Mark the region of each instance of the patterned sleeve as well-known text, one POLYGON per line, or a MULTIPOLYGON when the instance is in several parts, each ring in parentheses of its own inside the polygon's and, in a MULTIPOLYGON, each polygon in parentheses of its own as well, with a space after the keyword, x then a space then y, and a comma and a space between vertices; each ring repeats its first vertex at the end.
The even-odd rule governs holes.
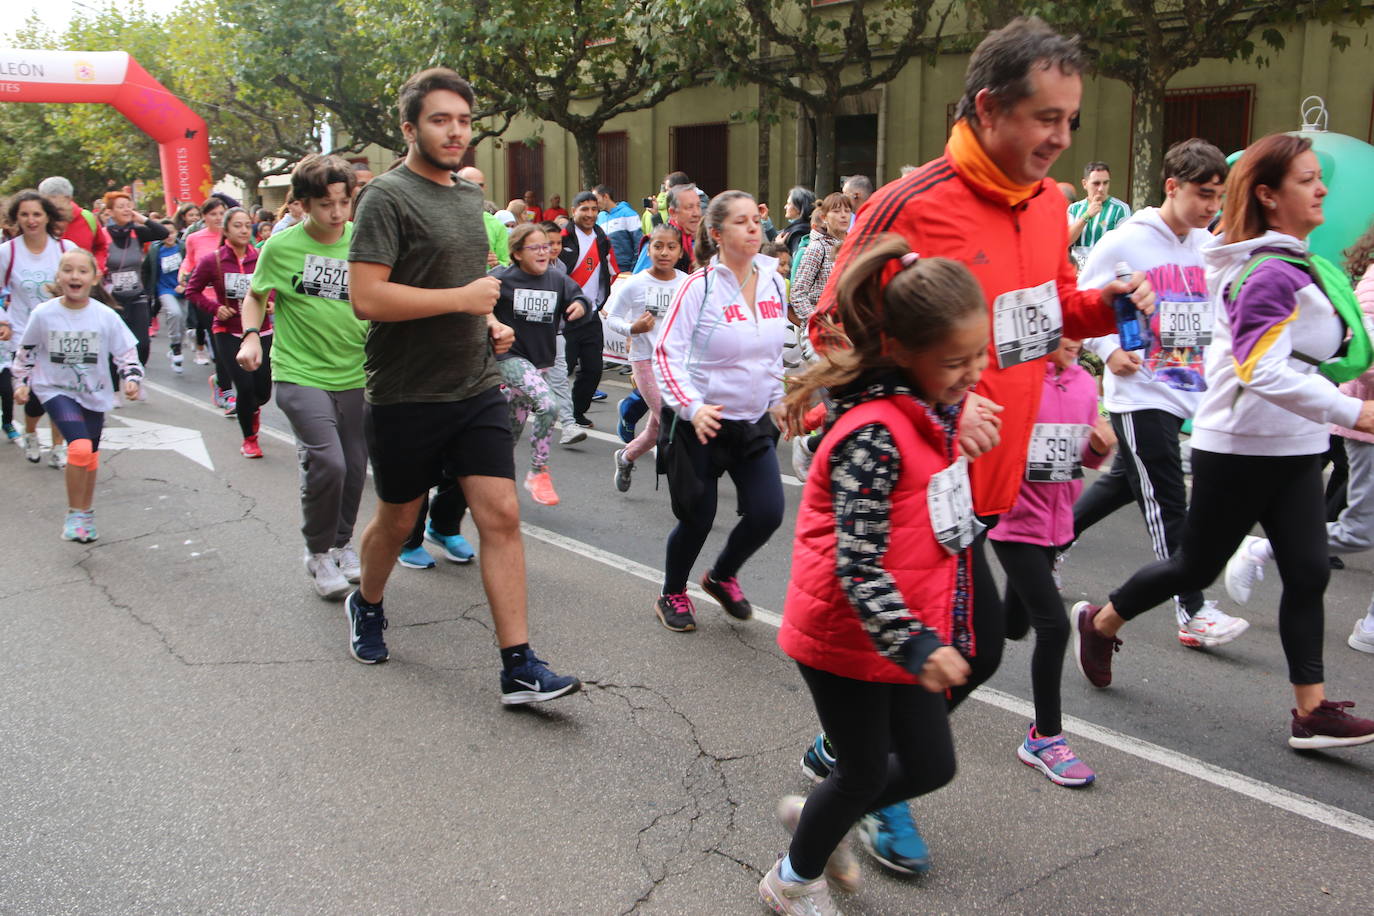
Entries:
POLYGON ((944 644, 935 631, 925 626, 912 615, 892 575, 882 565, 889 545, 891 498, 900 474, 900 456, 889 430, 878 423, 858 428, 834 448, 830 460, 832 495, 836 529, 836 572, 846 596, 879 653, 916 674, 930 653, 944 644))

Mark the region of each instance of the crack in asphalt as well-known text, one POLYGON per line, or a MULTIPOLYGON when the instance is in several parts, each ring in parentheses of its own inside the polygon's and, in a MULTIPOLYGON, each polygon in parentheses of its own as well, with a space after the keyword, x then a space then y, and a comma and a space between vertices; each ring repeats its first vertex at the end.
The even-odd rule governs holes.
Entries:
POLYGON ((1091 851, 1073 857, 1037 877, 1033 880, 1003 895, 999 899, 1004 902, 1032 890, 1041 884, 1075 867, 1096 860, 1105 854, 1119 851, 1141 843, 1143 838, 1130 838, 1103 845, 1091 851))

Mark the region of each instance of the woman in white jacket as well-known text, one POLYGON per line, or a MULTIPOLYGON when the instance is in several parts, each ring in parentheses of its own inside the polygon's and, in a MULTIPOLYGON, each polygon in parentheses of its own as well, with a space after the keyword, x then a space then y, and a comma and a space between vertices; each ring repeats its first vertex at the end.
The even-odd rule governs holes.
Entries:
POLYGON ((1307 235, 1323 222, 1322 202, 1327 192, 1309 139, 1277 133, 1252 144, 1228 176, 1221 238, 1206 249, 1208 287, 1217 304, 1213 342, 1206 356, 1207 385, 1194 422, 1192 462, 1194 489, 1181 549, 1170 558, 1140 569, 1100 608, 1081 601, 1075 608, 1075 648, 1081 670, 1096 687, 1110 685, 1112 656, 1122 645, 1116 634, 1126 622, 1178 593, 1211 585, 1256 522, 1266 530, 1285 585, 1279 608, 1279 628, 1295 698, 1289 745, 1301 749, 1349 746, 1374 741, 1374 720, 1357 718, 1344 711, 1353 704, 1326 700, 1322 659, 1324 592, 1329 577, 1320 460, 1328 445, 1328 423, 1374 432, 1374 404, 1342 393, 1316 370, 1318 364, 1335 356, 1344 344, 1346 326, 1308 269, 1283 258, 1307 259, 1307 235), (1261 255, 1279 255, 1257 264, 1261 255))
POLYGON ((694 247, 699 261, 707 263, 681 285, 669 309, 653 353, 654 373, 664 402, 658 454, 668 476, 673 511, 679 522, 668 538, 663 589, 655 609, 662 625, 682 633, 695 629, 695 609, 686 592, 688 577, 713 525, 719 476, 728 472, 738 493, 740 518, 701 585, 733 617, 746 620, 753 612, 736 579, 742 564, 768 540, 781 523, 783 512, 782 484, 775 450, 778 431, 769 412, 782 400, 782 353, 785 339, 787 298, 774 258, 758 254, 763 232, 755 199, 743 191, 727 191, 711 200, 694 247))

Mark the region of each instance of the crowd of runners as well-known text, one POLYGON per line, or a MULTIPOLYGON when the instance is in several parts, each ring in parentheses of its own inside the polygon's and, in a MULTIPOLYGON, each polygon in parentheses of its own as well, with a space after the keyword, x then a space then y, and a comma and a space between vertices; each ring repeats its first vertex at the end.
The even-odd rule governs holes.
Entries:
MULTIPOLYGON (((1107 164, 1087 167, 1085 200, 1070 207, 1048 175, 1077 121, 1085 60, 1076 42, 1025 18, 987 36, 973 54, 945 153, 879 189, 861 175, 821 201, 803 187, 790 192, 781 229, 749 192, 701 188, 674 172, 641 215, 602 185, 540 211, 532 195, 496 211, 479 170, 460 167, 472 134, 473 89, 455 72, 435 67, 407 80, 397 103, 407 154, 377 177, 333 156, 307 156, 291 173, 291 206, 274 215, 217 195, 161 219, 137 211, 128 192, 107 193, 99 216, 73 203, 71 183, 57 176, 9 198, 1 257, 4 434, 41 464, 40 421, 52 424, 47 464, 66 473, 65 540, 97 540, 93 501, 105 415, 139 398, 158 329, 173 371, 207 364, 211 399, 241 427, 243 457, 258 460, 261 407, 275 397, 298 442, 304 575, 321 598, 343 601, 351 657, 368 665, 388 660, 386 586, 395 567, 432 568, 431 542, 452 562, 478 561, 501 655, 501 703, 547 702, 580 689, 532 649, 517 479, 534 502, 555 507, 555 446, 585 437, 607 350, 623 354, 636 390, 618 406, 621 447, 603 479, 622 494, 650 454, 678 524, 666 535, 662 590, 644 613, 675 634, 698 628, 691 579, 734 619, 750 619, 746 563, 781 527, 785 506, 778 442, 785 436, 802 486, 780 642, 813 697, 820 731, 800 756, 815 791, 777 802, 792 844, 758 885, 761 901, 779 914, 837 913, 830 891, 856 892, 862 881, 850 834, 888 871, 918 875, 932 866, 909 802, 950 782, 956 769, 950 714, 999 667, 1004 639, 1035 635, 1029 674, 1036 716, 1016 738, 1016 757, 1061 787, 1086 787, 1097 775, 1065 742, 1060 684, 1066 656, 1096 688, 1110 686, 1128 620, 1172 603, 1182 647, 1210 649, 1239 638, 1249 625, 1205 596, 1218 580, 1243 605, 1271 560, 1284 581, 1277 620, 1294 694, 1289 745, 1308 750, 1374 742, 1374 724, 1325 694, 1323 598, 1333 556, 1374 546, 1374 377, 1364 315, 1374 313, 1374 229, 1352 244, 1342 266, 1314 257, 1305 239, 1323 221, 1321 165, 1306 139, 1278 133, 1255 141, 1235 165, 1200 138, 1174 144, 1164 158, 1161 205, 1134 212, 1110 196, 1107 164), (1095 523, 1132 502, 1143 513, 1153 560, 1096 603, 1064 608, 1058 573, 1095 523), (738 514, 721 549, 701 566, 724 474, 734 483, 738 514), (1332 503, 1322 473, 1336 443, 1349 469, 1345 495, 1332 503), (377 503, 366 528, 355 531, 370 461, 377 503), (530 466, 517 476, 515 447, 528 429, 530 466), (1084 491, 1084 469, 1105 464, 1111 466, 1084 491), (1085 351, 1099 358, 1100 379, 1078 363, 1085 351), (1006 576, 999 589, 988 546, 1006 576)), ((1374 606, 1347 638, 1352 649, 1374 654, 1374 606)))

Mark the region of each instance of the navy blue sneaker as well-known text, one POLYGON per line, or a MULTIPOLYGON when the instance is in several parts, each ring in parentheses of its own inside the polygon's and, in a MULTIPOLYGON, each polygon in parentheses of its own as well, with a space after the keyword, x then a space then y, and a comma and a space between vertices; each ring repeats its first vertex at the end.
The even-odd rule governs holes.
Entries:
POLYGON ((359 590, 355 589, 348 596, 344 605, 350 626, 350 653, 358 661, 365 664, 375 664, 387 661, 388 653, 382 634, 388 625, 381 604, 369 609, 362 608, 359 590))
POLYGON ((880 864, 894 872, 906 875, 924 874, 931 868, 931 859, 927 845, 917 829, 906 802, 899 802, 861 817, 857 830, 861 843, 880 864))
POLYGON ((449 535, 442 535, 435 532, 431 523, 426 523, 424 535, 424 539, 439 546, 443 549, 445 558, 452 562, 462 564, 470 563, 475 556, 475 552, 467 540, 461 534, 449 535))
POLYGON ((635 438, 635 425, 627 416, 632 396, 619 400, 618 409, 619 420, 617 426, 617 434, 622 441, 627 444, 635 438))
POLYGON ((608 395, 603 391, 597 389, 594 393, 592 397, 592 401, 603 401, 607 399, 608 395))
POLYGON ((836 759, 827 746, 824 733, 817 735, 813 743, 807 749, 801 761, 801 767, 802 773, 814 782, 820 783, 825 780, 836 763, 836 759))
POLYGON ((577 692, 582 685, 577 677, 556 675, 546 664, 531 651, 520 665, 508 670, 503 670, 500 677, 502 694, 500 702, 504 705, 516 705, 542 702, 577 692))

